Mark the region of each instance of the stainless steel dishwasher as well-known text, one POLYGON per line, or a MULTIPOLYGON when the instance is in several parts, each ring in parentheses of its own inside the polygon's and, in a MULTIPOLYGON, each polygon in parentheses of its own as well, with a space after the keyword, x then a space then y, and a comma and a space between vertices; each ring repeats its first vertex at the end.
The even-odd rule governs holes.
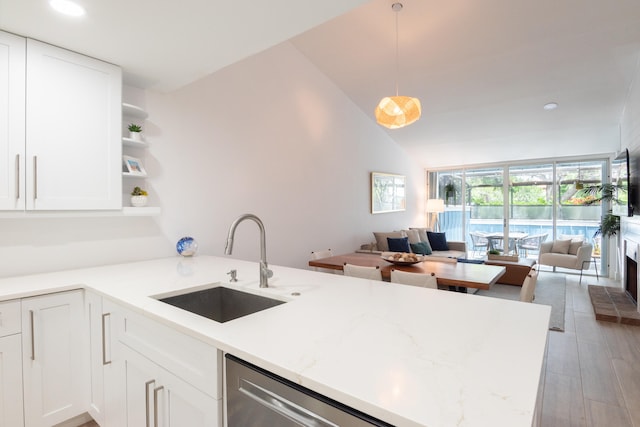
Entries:
POLYGON ((371 426, 394 427, 389 424, 300 386, 229 354, 225 354, 226 361, 227 423, 228 427, 332 427, 342 426, 347 427, 371 426))

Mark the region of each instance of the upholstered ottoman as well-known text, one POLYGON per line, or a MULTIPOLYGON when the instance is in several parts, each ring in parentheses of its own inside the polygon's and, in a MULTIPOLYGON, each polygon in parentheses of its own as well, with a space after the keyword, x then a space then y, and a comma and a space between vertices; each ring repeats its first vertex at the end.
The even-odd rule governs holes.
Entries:
POLYGON ((531 269, 536 263, 536 261, 531 259, 522 258, 516 262, 496 260, 485 260, 484 263, 488 265, 504 266, 506 270, 504 275, 498 279, 497 283, 522 286, 524 280, 529 273, 531 269))

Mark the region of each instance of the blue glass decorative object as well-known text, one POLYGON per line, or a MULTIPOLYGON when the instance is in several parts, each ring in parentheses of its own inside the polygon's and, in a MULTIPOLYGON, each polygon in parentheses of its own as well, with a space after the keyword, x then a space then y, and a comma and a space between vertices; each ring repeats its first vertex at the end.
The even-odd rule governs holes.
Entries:
POLYGON ((194 255, 197 251, 198 247, 196 240, 189 236, 181 238, 177 243, 176 246, 177 253, 185 257, 189 257, 194 255))

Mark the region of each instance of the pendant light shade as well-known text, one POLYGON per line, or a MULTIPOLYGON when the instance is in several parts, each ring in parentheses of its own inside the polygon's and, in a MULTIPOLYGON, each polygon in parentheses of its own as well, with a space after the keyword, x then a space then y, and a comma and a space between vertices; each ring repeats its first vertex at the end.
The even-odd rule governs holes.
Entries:
POLYGON ((396 95, 382 98, 375 110, 375 115, 377 123, 390 129, 397 129, 412 124, 420 118, 421 114, 421 106, 420 102, 417 98, 406 96, 398 96, 398 89, 399 60, 398 37, 398 13, 404 6, 400 3, 394 3, 391 8, 396 14, 395 24, 396 34, 396 95))
POLYGON ((406 96, 393 96, 383 98, 375 109, 375 115, 377 123, 390 129, 400 128, 411 124, 420 118, 421 112, 421 105, 419 99, 406 96))

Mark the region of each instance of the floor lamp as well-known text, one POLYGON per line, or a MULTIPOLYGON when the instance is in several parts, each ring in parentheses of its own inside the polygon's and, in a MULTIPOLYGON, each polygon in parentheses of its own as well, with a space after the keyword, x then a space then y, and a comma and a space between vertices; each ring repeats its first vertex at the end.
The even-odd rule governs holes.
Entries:
POLYGON ((434 231, 440 231, 438 216, 438 214, 445 211, 444 200, 440 199, 428 199, 426 205, 426 212, 430 214, 429 223, 432 227, 434 231), (433 219, 435 215, 435 220, 433 219))

